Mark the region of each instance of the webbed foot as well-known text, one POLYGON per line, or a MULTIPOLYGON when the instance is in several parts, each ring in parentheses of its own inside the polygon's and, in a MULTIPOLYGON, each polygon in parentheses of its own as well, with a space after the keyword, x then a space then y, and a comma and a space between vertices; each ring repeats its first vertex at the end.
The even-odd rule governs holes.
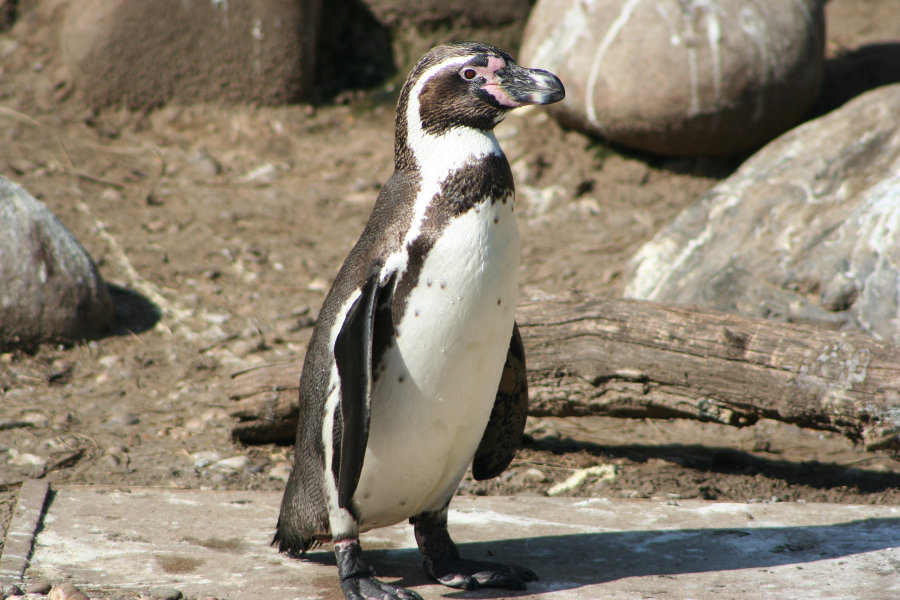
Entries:
POLYGON ((383 582, 372 576, 354 577, 341 581, 341 587, 347 600, 422 600, 421 596, 410 590, 383 582))
POLYGON ((494 587, 517 590, 525 589, 526 582, 538 580, 537 575, 529 569, 523 567, 492 562, 466 559, 460 558, 459 553, 447 530, 447 507, 440 511, 422 513, 409 519, 414 526, 417 543, 423 556, 426 573, 439 582, 450 587, 472 590, 481 587, 494 587))
POLYGON ((471 590, 481 587, 492 587, 516 590, 522 590, 526 588, 526 582, 537 580, 537 575, 529 569, 514 565, 508 565, 494 562, 442 557, 436 559, 425 556, 425 571, 437 581, 449 587, 471 590))
POLYGON ((383 582, 375 578, 373 570, 362 559, 362 553, 358 538, 335 541, 335 552, 339 576, 342 589, 347 600, 422 600, 421 596, 410 590, 383 582))

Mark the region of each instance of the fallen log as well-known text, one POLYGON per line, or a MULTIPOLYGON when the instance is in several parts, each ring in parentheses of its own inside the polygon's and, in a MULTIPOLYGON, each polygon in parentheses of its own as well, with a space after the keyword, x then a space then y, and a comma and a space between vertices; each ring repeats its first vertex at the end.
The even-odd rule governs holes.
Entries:
MULTIPOLYGON (((809 428, 839 432, 869 450, 900 452, 900 348, 868 337, 806 325, 782 323, 717 312, 697 307, 608 298, 554 297, 522 301, 516 314, 526 349, 531 416, 604 416, 646 418, 688 418, 745 427, 765 417, 809 428)), ((298 362, 272 365, 235 376, 228 395, 238 401, 230 413, 239 419, 233 435, 244 442, 292 442, 297 418, 298 362)))

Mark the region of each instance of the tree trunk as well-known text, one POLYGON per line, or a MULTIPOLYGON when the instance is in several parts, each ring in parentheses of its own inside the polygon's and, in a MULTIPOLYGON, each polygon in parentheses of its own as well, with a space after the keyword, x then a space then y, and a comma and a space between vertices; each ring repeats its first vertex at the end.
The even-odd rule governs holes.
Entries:
MULTIPOLYGON (((531 416, 579 416, 590 415, 647 418, 690 418, 738 426, 750 425, 763 417, 811 428, 837 431, 870 449, 900 451, 900 348, 859 335, 720 313, 700 308, 623 299, 558 297, 523 301, 518 308, 517 317, 526 350, 531 416)), ((296 400, 300 361, 252 370, 235 377, 229 396, 239 400, 231 414, 241 419, 233 434, 244 442, 292 442, 297 419, 296 400)))

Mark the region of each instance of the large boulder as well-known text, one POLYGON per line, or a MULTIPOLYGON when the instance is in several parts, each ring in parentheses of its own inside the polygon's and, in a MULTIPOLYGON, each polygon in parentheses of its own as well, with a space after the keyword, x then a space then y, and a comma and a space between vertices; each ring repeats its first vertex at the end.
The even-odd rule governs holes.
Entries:
POLYGON ((115 317, 114 306, 106 286, 100 277, 95 264, 82 246, 50 210, 19 186, 0 176, 0 290, 0 349, 5 350, 20 348, 29 349, 43 342, 69 342, 101 334, 112 326, 115 317))
POLYGON ((760 3, 741 0, 593 0, 538 0, 527 25, 521 52, 521 63, 550 70, 558 74, 566 86, 567 98, 549 109, 565 124, 628 146, 665 155, 726 155, 758 147, 798 123, 815 100, 823 76, 825 32, 822 0, 768 0, 760 3))
POLYGON ((777 139, 749 159, 735 174, 712 189, 702 200, 687 209, 637 253, 632 261, 625 293, 630 298, 704 305, 713 308, 775 319, 818 322, 866 333, 900 345, 900 83, 872 90, 831 113, 803 125, 777 139))
POLYGON ((125 106, 134 109, 151 108, 172 100, 184 102, 203 101, 249 102, 272 105, 302 98, 311 89, 319 20, 320 0, 256 0, 248 1, 152 0, 86 0, 70 4, 62 30, 62 41, 74 80, 92 107, 125 106))
POLYGON ((458 23, 470 25, 501 25, 518 20, 525 21, 532 7, 532 0, 499 0, 486 4, 480 0, 459 0, 455 2, 448 2, 444 0, 363 0, 363 2, 380 22, 392 27, 401 24, 417 26, 437 26, 449 23, 458 23))

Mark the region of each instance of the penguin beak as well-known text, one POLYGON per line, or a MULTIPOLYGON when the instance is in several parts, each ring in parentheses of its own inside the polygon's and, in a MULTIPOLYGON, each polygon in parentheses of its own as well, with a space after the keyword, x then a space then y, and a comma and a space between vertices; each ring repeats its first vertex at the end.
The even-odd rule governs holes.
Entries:
POLYGON ((526 105, 543 105, 557 102, 565 98, 565 90, 563 84, 557 76, 545 70, 524 68, 513 62, 508 62, 505 66, 495 72, 495 77, 483 87, 503 106, 509 108, 514 108, 526 105))

